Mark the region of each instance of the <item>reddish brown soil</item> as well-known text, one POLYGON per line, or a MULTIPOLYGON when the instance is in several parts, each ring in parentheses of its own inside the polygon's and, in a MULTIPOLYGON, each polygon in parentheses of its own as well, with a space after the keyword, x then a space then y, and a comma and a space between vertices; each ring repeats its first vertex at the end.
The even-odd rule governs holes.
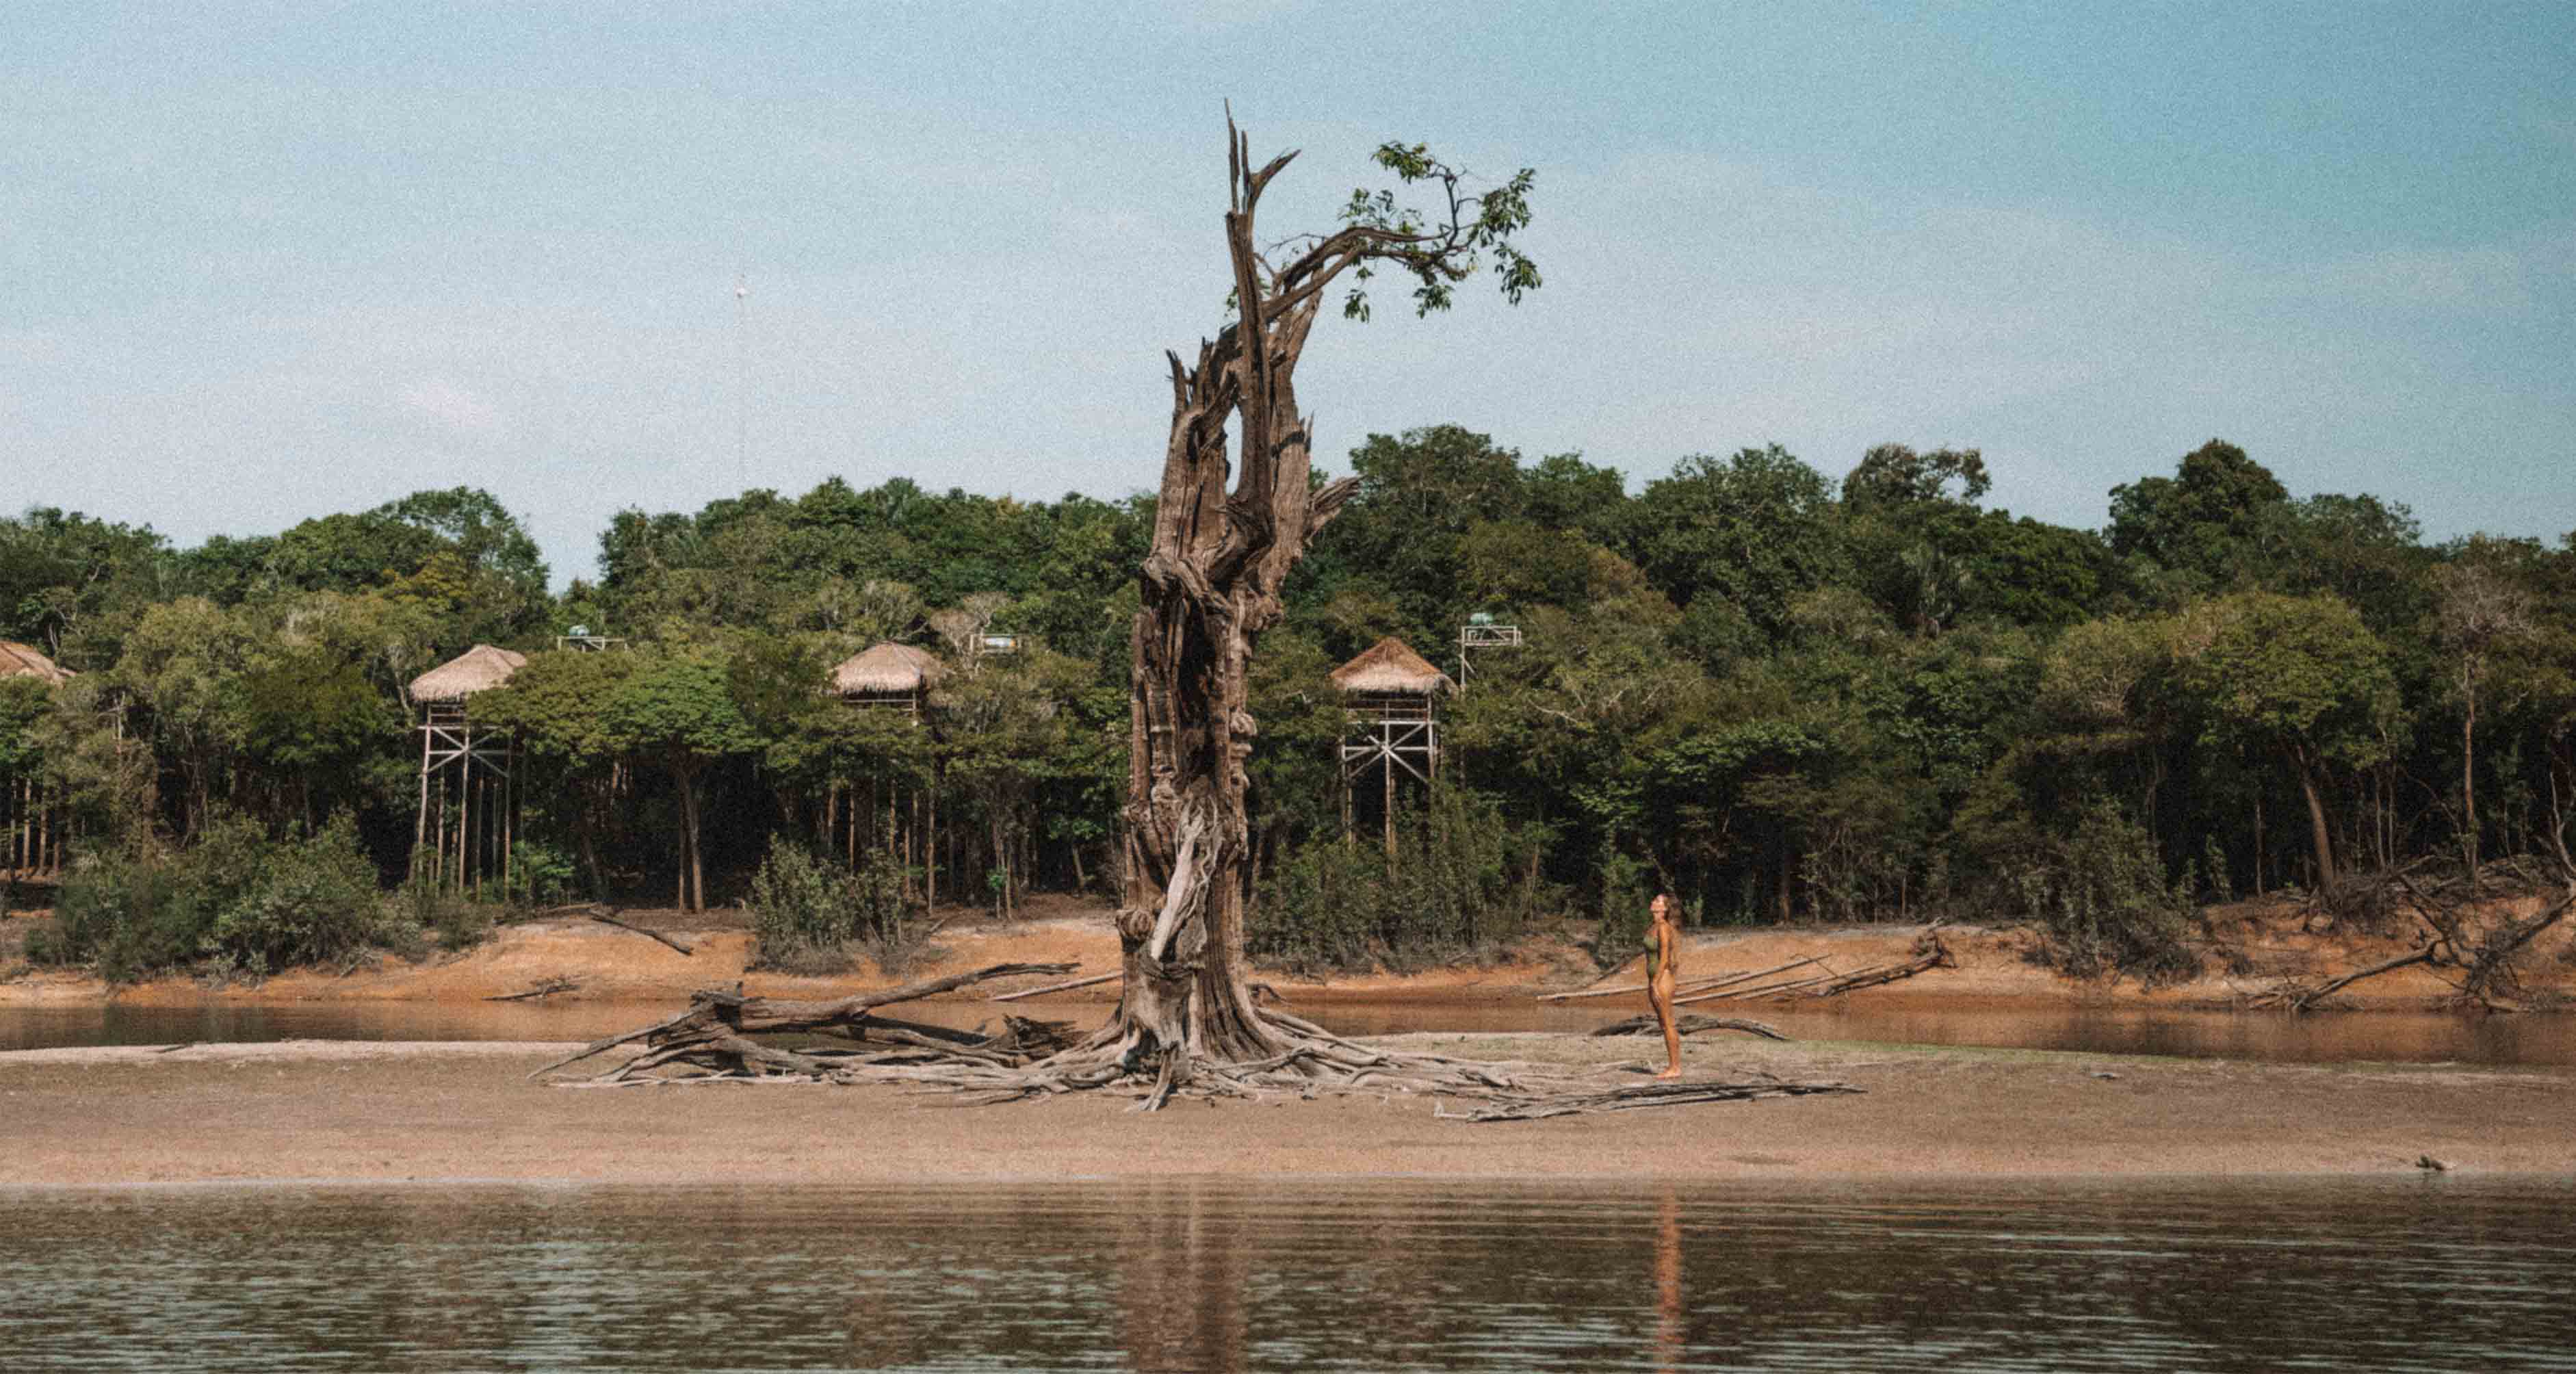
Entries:
MULTIPOLYGON (((215 988, 181 977, 115 990, 82 975, 29 971, 0 956, 0 1006, 89 1002, 110 996, 136 1003, 371 1001, 470 1001, 522 992, 559 977, 580 984, 571 997, 588 1001, 677 1002, 695 988, 743 982, 752 993, 816 998, 1007 961, 1078 963, 1077 975, 1114 971, 1118 952, 1105 907, 1052 897, 1031 903, 1023 919, 1002 923, 975 909, 945 909, 950 921, 935 938, 939 954, 896 976, 866 964, 836 977, 812 978, 748 970, 754 944, 738 912, 623 911, 619 919, 674 935, 694 951, 686 957, 645 936, 580 918, 556 918, 505 928, 480 948, 414 965, 390 959, 354 973, 301 970, 261 982, 215 988)), ((2373 935, 2328 928, 2294 904, 2243 903, 2208 913, 2214 939, 2207 974, 2191 983, 2149 991, 2130 981, 2079 984, 2033 962, 2034 939, 2025 931, 1965 926, 1944 928, 1957 965, 1853 996, 2183 1005, 2226 1004, 2260 991, 2281 977, 2322 978, 2408 951, 2407 931, 2373 935)), ((1560 936, 1526 941, 1507 962, 1402 975, 1377 973, 1305 981, 1274 970, 1259 975, 1300 999, 1398 996, 1411 999, 1526 995, 1585 986, 1596 977, 1584 953, 1560 936)), ((1844 973, 1908 958, 1921 926, 1791 927, 1701 931, 1686 939, 1682 970, 1685 980, 1820 956, 1844 973)), ((2576 921, 2548 933, 2526 960, 2528 1000, 2537 1008, 2563 1004, 2576 984, 2576 921)), ((2357 1007, 2419 1008, 2440 1003, 2456 990, 2436 971, 2415 967, 2355 985, 2338 1000, 2357 1007)), ((22 938, 29 919, 0 920, 0 951, 22 938)), ((1601 987, 1637 983, 1634 964, 1601 979, 1601 987)), ((1077 995, 1100 1003, 1115 1000, 1113 982, 1077 995)), ((2510 906, 2517 913, 2538 909, 2526 900, 2510 906)))

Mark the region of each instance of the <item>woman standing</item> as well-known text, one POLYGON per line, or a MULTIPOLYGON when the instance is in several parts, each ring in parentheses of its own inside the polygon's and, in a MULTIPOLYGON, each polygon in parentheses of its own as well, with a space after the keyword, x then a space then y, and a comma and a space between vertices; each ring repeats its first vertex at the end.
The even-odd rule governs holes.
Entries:
POLYGON ((1679 932, 1674 917, 1674 902, 1669 894, 1658 894, 1650 904, 1651 921, 1643 941, 1648 949, 1648 996, 1668 1049, 1668 1067, 1658 1078, 1678 1078, 1682 1072, 1679 1037, 1673 1004, 1678 972, 1679 932))

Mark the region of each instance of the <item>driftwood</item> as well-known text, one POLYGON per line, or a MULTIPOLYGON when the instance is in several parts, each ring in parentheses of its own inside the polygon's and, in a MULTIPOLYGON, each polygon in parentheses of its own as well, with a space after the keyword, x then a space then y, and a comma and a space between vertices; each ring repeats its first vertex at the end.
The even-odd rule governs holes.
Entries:
POLYGON ((2245 1005, 2256 1008, 2278 1006, 2294 1012, 2313 1010, 2327 998, 2352 984, 2406 967, 2433 963, 2438 956, 2433 948, 2428 946, 2406 955, 2317 984, 2287 979, 2247 1001, 2245 1005))
POLYGON ((1099 1036, 1074 1044, 1065 1025, 1008 1017, 1000 1034, 969 1032, 883 1018, 876 1009, 1004 977, 1068 972, 1071 965, 1004 964, 833 1001, 782 1001, 719 989, 700 990, 687 1009, 658 1023, 598 1041, 532 1074, 538 1078, 617 1047, 641 1042, 641 1052, 610 1069, 564 1086, 721 1082, 887 1083, 963 1092, 968 1102, 990 1104, 1124 1085, 1138 1098, 1137 1110, 1154 1110, 1177 1096, 1266 1100, 1345 1092, 1408 1093, 1481 1102, 1469 1113, 1438 1112, 1447 1119, 1494 1121, 1856 1089, 1837 1083, 1695 1082, 1605 1086, 1596 1074, 1526 1065, 1500 1065, 1379 1049, 1347 1040, 1281 1010, 1264 1014, 1300 1039, 1292 1050, 1261 1060, 1225 1063, 1168 1053, 1149 1063, 1129 1063, 1097 1055, 1099 1036), (848 1048, 782 1047, 755 1037, 778 1035, 827 1036, 852 1042, 848 1048))
POLYGON ((1828 964, 1828 972, 1749 987, 1732 988, 1686 996, 1676 996, 1675 1006, 1718 1000, 1738 1000, 1767 995, 1795 991, 1831 981, 1843 975, 1832 973, 1828 964))
MULTIPOLYGON (((1819 962, 1821 956, 1812 956, 1760 970, 1727 974, 1686 984, 1676 989, 1677 996, 1705 992, 1819 962)), ((1544 1002, 1557 1002, 1609 996, 1646 991, 1646 985, 1641 983, 1604 989, 1587 989, 1579 991, 1542 995, 1537 1000, 1544 1002)))
POLYGON ((693 955, 691 947, 665 934, 628 923, 600 911, 591 911, 587 919, 647 936, 673 949, 685 956, 693 955))
MULTIPOLYGON (((1776 1041, 1789 1041, 1789 1037, 1766 1023, 1744 1019, 1686 1015, 1677 1019, 1676 1028, 1684 1036, 1715 1030, 1738 1030, 1776 1041)), ((1605 1025, 1589 1033, 1595 1037, 1603 1037, 1660 1034, 1660 1022, 1650 1014, 1605 1025)))
MULTIPOLYGON (((2552 858, 2556 872, 2547 875, 2564 885, 2559 899, 2528 920, 2478 925, 2452 895, 2463 888, 2475 899, 2475 881, 2417 883, 2411 864, 2377 880, 2381 888, 2392 884, 2401 889, 2423 929, 2424 943, 2414 951, 2321 983, 2285 978, 2247 1001, 2246 1006, 2278 1006, 2297 1014, 2319 1008, 2330 996, 2358 982, 2417 965, 2458 974, 2456 1000, 2462 1006, 2487 1011, 2516 1011, 2517 959, 2536 939, 2576 910, 2576 855, 2571 855, 2564 838, 2566 822, 2553 795, 2552 858)), ((2501 860, 2489 870, 2507 867, 2501 860)), ((2511 871, 2524 872, 2517 861, 2511 871)))
POLYGON ((1866 969, 1831 980, 1807 993, 1811 997, 1831 997, 1912 977, 1934 968, 1955 966, 1955 958, 1940 937, 1937 926, 1926 930, 1916 941, 1913 957, 1905 961, 1866 969))
POLYGON ((994 996, 987 1000, 994 1002, 1010 1002, 1049 994, 1092 986, 1117 980, 1124 976, 1122 972, 1112 972, 994 996))
POLYGON ((497 1002, 511 1002, 543 998, 559 993, 566 993, 578 990, 579 983, 566 977, 558 976, 546 980, 532 989, 514 994, 488 997, 482 1000, 497 1002))
POLYGON ((1838 1082, 1789 1083, 1766 1075, 1742 1082, 1675 1080, 1625 1086, 1528 1103, 1501 1103, 1460 1113, 1434 1111, 1439 1117, 1474 1122, 1538 1119, 1563 1115, 1608 1112, 1658 1106, 1821 1094, 1860 1093, 1861 1089, 1838 1082))
POLYGON ((574 1054, 531 1073, 533 1079, 632 1041, 646 1041, 657 1051, 683 1041, 693 1041, 713 1034, 738 1035, 746 1031, 807 1031, 856 1025, 873 1008, 926 997, 995 978, 1032 973, 1055 974, 1069 971, 1077 965, 1006 963, 967 973, 920 981, 898 988, 831 1001, 783 1001, 746 997, 738 991, 704 990, 694 994, 689 1008, 662 1022, 596 1041, 574 1054))
POLYGON ((1934 968, 1955 966, 1955 958, 1940 936, 1938 922, 1918 936, 1908 960, 1871 966, 1848 973, 1837 973, 1819 956, 1763 973, 1783 972, 1807 964, 1822 964, 1826 972, 1751 986, 1732 986, 1675 998, 1675 1006, 1718 1000, 1747 1000, 1759 997, 1784 998, 1796 995, 1818 998, 1830 997, 1911 977, 1934 968))

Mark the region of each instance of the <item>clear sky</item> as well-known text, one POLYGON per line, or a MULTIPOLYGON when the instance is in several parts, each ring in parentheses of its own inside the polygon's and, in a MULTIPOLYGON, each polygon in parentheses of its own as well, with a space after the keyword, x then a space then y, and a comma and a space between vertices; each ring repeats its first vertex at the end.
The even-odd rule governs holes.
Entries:
POLYGON ((65 505, 195 542, 462 483, 489 489, 530 523, 560 579, 592 571, 598 532, 617 508, 689 509, 748 485, 799 493, 829 475, 1035 497, 1125 495, 1155 480, 1169 401, 1161 354, 1214 329, 1224 299, 1222 102, 1230 98, 1257 151, 1306 150, 1264 206, 1269 235, 1326 225, 1383 139, 1420 140, 1479 173, 1538 170, 1529 248, 1548 283, 1517 310, 1480 290, 1426 323, 1388 297, 1371 325, 1321 325, 1299 382, 1335 461, 1371 433, 1454 421, 1535 456, 1578 450, 1643 484, 1685 455, 1776 442, 1837 477, 1876 441, 1981 447, 1999 505, 2096 528, 2109 490, 2223 436, 2298 493, 2362 491, 2411 504, 2435 539, 2481 530, 2554 539, 2576 528, 2576 14, 2570 3, 1853 5, 816 4, 51 3, 12 5, 0 35, 0 503, 65 505))

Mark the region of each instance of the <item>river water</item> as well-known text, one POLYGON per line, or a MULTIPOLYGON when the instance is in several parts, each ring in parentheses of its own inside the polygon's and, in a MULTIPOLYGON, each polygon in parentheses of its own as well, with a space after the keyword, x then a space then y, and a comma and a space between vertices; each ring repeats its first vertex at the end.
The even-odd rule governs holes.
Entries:
POLYGON ((2371 1182, 2048 1182, 1962 1188, 1741 1188, 1395 1180, 790 1189, 208 1187, 0 1193, 0 1364, 8 1368, 353 1370, 750 1368, 1309 1370, 2576 1370, 2576 1184, 2484 1183, 2454 1176, 2371 1182))

